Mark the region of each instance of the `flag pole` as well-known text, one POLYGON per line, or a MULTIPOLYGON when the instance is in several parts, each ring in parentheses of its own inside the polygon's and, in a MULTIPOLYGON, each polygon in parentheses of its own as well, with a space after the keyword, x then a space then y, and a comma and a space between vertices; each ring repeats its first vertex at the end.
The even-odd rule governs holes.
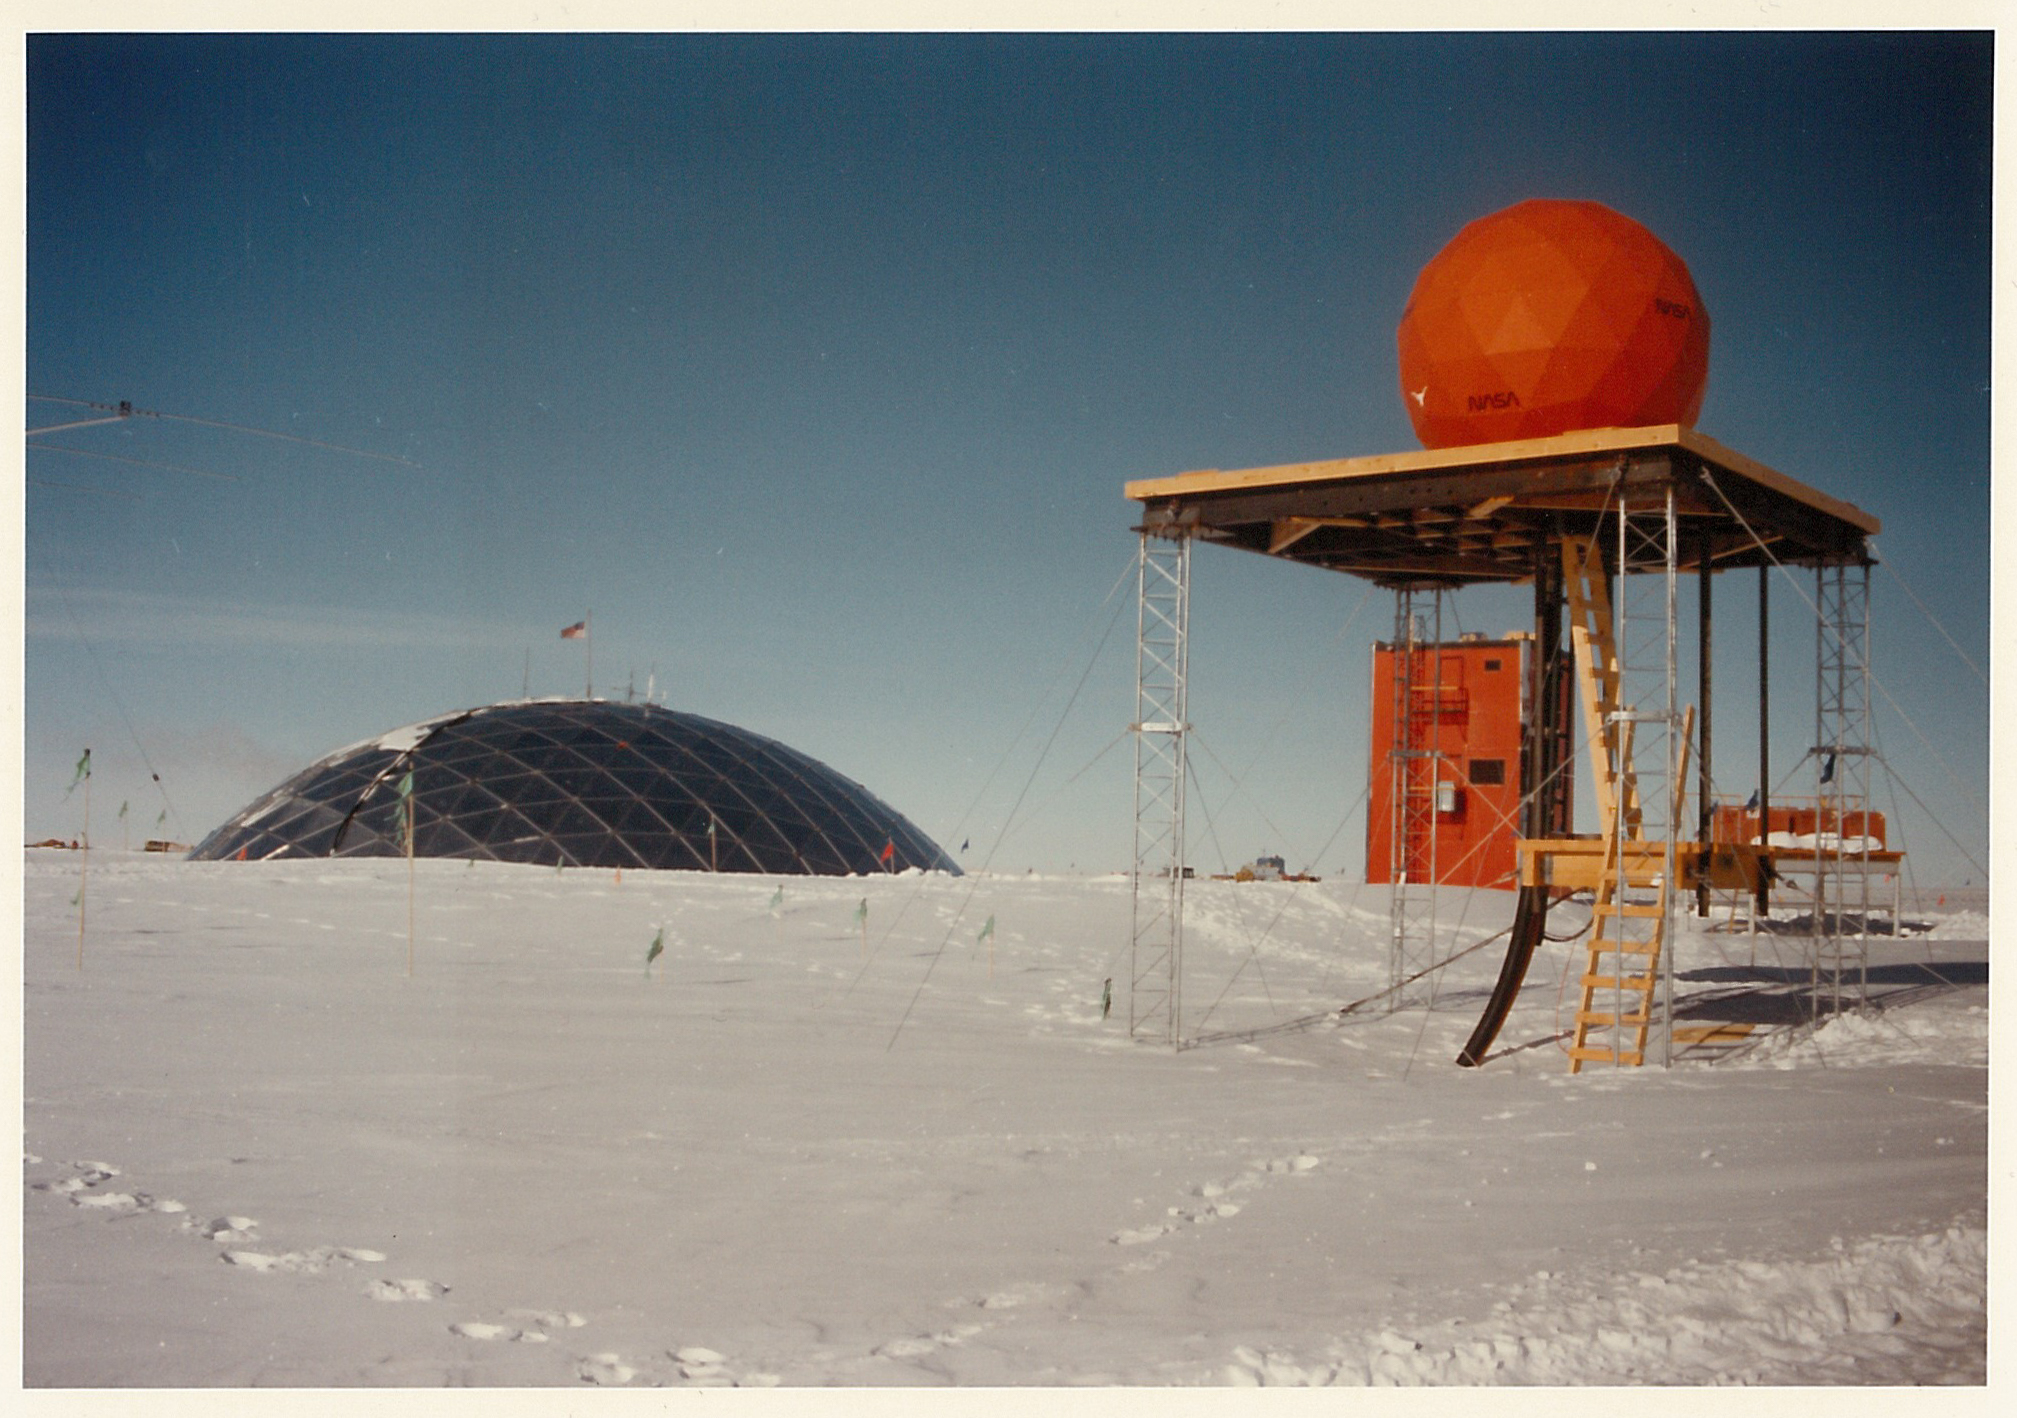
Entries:
POLYGON ((78 898, 78 943, 76 967, 80 973, 83 968, 87 903, 89 838, 90 780, 89 760, 91 751, 87 748, 84 753, 84 816, 83 833, 80 843, 80 888, 78 898))
POLYGON ((415 818, 413 798, 413 774, 410 766, 400 784, 400 810, 404 818, 406 856, 409 870, 409 898, 408 903, 409 947, 407 974, 409 978, 413 977, 415 964, 415 818))

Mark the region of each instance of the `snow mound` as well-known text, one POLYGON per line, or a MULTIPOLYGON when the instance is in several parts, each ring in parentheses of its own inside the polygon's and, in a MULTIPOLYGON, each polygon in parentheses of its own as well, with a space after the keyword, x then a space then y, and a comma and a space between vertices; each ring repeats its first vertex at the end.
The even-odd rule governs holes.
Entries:
POLYGON ((1731 1065, 1785 1069, 1850 1066, 1878 1067, 1905 1064, 1937 1064, 1970 1067, 1988 1067, 1989 1023, 1987 1006, 1972 1005, 1958 1008, 1926 1010, 1881 1010, 1863 1014, 1846 1013, 1827 1020, 1818 1030, 1793 1029, 1772 1035, 1731 1065))
POLYGON ((1495 1318, 1477 1326, 1450 1320, 1421 1335, 1388 1327, 1336 1343, 1321 1362, 1242 1346, 1216 1380, 1233 1385, 1782 1384, 1926 1382, 1923 1366, 1905 1381, 1902 1357, 1929 1344, 1947 1358, 1935 1381, 1977 1385, 1985 1382, 1987 1235, 1983 1226, 1959 1221, 1944 1231, 1915 1237, 1872 1237, 1851 1247, 1838 1239, 1822 1261, 1697 1261, 1664 1273, 1565 1279, 1542 1271, 1495 1308, 1495 1318))
POLYGON ((1930 929, 1922 934, 1926 938, 1948 940, 1988 940, 1990 936, 1990 922, 1985 914, 1973 911, 1962 911, 1938 919, 1930 929))

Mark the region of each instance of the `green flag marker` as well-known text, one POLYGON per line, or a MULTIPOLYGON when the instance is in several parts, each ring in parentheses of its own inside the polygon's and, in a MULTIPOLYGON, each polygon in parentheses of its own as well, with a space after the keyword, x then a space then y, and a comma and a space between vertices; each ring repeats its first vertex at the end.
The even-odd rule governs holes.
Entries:
POLYGON ((77 763, 72 782, 66 793, 66 798, 70 792, 74 792, 79 783, 87 780, 90 776, 90 762, 91 752, 87 747, 77 763))
POLYGON ((116 816, 123 821, 128 816, 128 801, 122 800, 121 806, 116 816))
POLYGON ((649 948, 645 959, 647 976, 649 976, 651 963, 663 952, 663 942, 664 930, 661 926, 649 948))
POLYGON ((854 915, 854 923, 858 925, 865 925, 866 918, 868 913, 868 898, 863 898, 860 902, 854 915))
POLYGON ((976 943, 990 939, 995 933, 995 918, 991 913, 976 939, 976 943))
POLYGON ((779 885, 768 904, 768 909, 773 913, 780 911, 783 902, 784 892, 782 885, 779 885))
POLYGON ((414 831, 412 798, 413 790, 413 772, 409 769, 396 786, 399 796, 399 822, 401 833, 399 844, 404 851, 412 852, 414 831))
POLYGON ((1112 984, 1111 976, 1105 980, 1103 985, 1101 1018, 1106 1019, 1109 1015, 1111 1010, 1112 996, 1111 988, 1112 984))

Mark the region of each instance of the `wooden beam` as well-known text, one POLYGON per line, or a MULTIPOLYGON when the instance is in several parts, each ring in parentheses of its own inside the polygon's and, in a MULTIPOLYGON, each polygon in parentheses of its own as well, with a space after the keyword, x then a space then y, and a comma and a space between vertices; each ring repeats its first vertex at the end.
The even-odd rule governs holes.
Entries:
POLYGON ((1134 500, 1151 500, 1200 492, 1216 492, 1412 474, 1439 469, 1497 467, 1540 461, 1660 448, 1682 442, 1682 428, 1669 424, 1630 429, 1579 430, 1547 438, 1268 466, 1241 470, 1199 470, 1166 477, 1127 482, 1125 495, 1134 500))

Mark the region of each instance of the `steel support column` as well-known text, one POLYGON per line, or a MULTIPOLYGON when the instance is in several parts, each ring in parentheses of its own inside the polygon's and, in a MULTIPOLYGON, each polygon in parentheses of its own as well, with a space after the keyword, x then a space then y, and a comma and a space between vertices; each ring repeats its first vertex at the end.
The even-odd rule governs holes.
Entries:
MULTIPOLYGON (((1707 863, 1713 823, 1712 792, 1712 671, 1713 649, 1712 620, 1712 537, 1705 531, 1696 541, 1698 598, 1697 789, 1698 808, 1697 837, 1701 861, 1707 863)), ((1701 873, 1696 892, 1696 915, 1705 919, 1709 916, 1711 893, 1706 870, 1701 873)))
POLYGON ((1392 738, 1387 755, 1390 784, 1390 988, 1386 1006, 1391 1013, 1407 1004, 1402 983, 1433 964, 1436 957, 1436 887, 1441 864, 1438 851, 1438 795, 1444 790, 1440 738, 1443 716, 1441 627, 1444 592, 1439 586, 1425 591, 1403 585, 1395 590, 1395 610, 1392 738), (1427 609, 1418 611, 1418 598, 1427 596, 1427 609))
POLYGON ((1165 537, 1145 530, 1141 535, 1138 575, 1137 712, 1132 727, 1135 740, 1135 825, 1129 1003, 1129 1036, 1159 1038, 1174 1046, 1180 1042, 1187 751, 1187 652, 1191 538, 1184 532, 1165 537))
MULTIPOLYGON (((1769 564, 1758 567, 1758 751, 1759 773, 1756 797, 1759 828, 1758 844, 1762 849, 1770 846, 1769 814, 1771 787, 1769 769, 1770 691, 1769 646, 1769 593, 1772 568, 1769 564)), ((1761 871, 1753 907, 1753 923, 1769 918, 1772 873, 1761 871)))
POLYGON ((1867 943, 1870 910, 1869 809, 1871 779, 1868 564, 1833 564, 1817 567, 1817 647, 1815 881, 1812 923, 1812 1007, 1814 1020, 1867 1004, 1867 943))
MULTIPOLYGON (((1651 944, 1660 971, 1662 1062, 1671 1062, 1674 924, 1677 872, 1678 815, 1685 786, 1678 779, 1681 750, 1676 680, 1678 551, 1675 497, 1671 486, 1660 497, 1621 498, 1618 512, 1617 575, 1614 585, 1615 649, 1618 661, 1618 706, 1611 715, 1610 747, 1619 796, 1619 856, 1612 862, 1620 902, 1634 901, 1631 915, 1614 923, 1620 948, 1610 956, 1613 977, 1621 979, 1637 967, 1628 955, 1651 944), (1628 891, 1622 844, 1631 838, 1661 847, 1662 876, 1646 903, 1644 889, 1628 891), (1649 904, 1658 910, 1641 918, 1638 911, 1649 904)), ((1614 1012, 1622 1018, 1629 1000, 1621 991, 1614 1012)))

